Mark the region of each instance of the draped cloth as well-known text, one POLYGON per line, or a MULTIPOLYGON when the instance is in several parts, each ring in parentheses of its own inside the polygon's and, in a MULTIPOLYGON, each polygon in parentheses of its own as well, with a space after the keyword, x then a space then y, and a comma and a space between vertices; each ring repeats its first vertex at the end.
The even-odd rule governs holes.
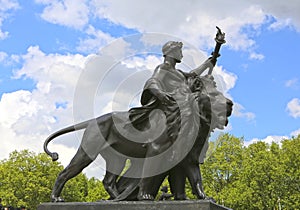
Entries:
MULTIPOLYGON (((189 141, 189 137, 195 138, 199 124, 197 121, 198 115, 198 105, 195 99, 195 93, 192 93, 188 83, 188 78, 192 76, 188 73, 185 73, 179 70, 170 69, 167 64, 162 64, 156 68, 151 78, 146 82, 142 93, 141 100, 142 106, 130 109, 129 112, 129 118, 134 127, 142 131, 148 129, 151 125, 151 112, 158 109, 158 110, 162 111, 160 117, 165 117, 166 121, 165 127, 168 138, 157 142, 158 146, 162 146, 168 142, 180 141, 174 149, 179 151, 173 151, 172 159, 173 161, 175 155, 181 155, 175 153, 188 153, 184 149, 188 149, 191 147, 185 147, 186 143, 194 143, 189 141), (170 104, 162 104, 154 94, 154 93, 158 91, 169 94, 174 99, 174 103, 170 104)), ((154 122, 155 118, 153 118, 154 122)))

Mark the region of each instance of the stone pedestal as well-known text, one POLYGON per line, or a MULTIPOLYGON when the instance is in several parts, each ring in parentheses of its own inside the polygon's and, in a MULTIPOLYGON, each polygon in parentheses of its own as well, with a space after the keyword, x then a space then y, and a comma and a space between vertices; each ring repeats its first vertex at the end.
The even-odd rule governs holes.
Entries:
POLYGON ((81 202, 76 202, 54 203, 43 203, 38 206, 37 210, 229 210, 229 208, 224 207, 207 200, 188 200, 184 201, 122 201, 118 202, 108 201, 102 201, 89 203, 81 202))

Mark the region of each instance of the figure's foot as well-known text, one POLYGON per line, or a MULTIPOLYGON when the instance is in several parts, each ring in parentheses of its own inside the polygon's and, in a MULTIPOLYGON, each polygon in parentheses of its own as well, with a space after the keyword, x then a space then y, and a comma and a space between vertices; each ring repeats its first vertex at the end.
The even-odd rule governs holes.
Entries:
POLYGON ((52 195, 51 198, 51 202, 64 202, 64 199, 60 197, 57 197, 52 195))
POLYGON ((138 200, 143 201, 154 201, 154 196, 150 195, 152 194, 148 194, 144 193, 146 194, 142 194, 138 196, 138 200))

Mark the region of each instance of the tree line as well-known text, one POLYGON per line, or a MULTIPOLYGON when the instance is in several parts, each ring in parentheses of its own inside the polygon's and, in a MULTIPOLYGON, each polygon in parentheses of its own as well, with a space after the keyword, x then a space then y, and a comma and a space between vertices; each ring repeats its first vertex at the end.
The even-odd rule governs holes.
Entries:
MULTIPOLYGON (((257 142, 245 147, 243 137, 239 138, 229 134, 220 135, 216 141, 210 143, 205 162, 201 167, 204 189, 207 195, 215 199, 217 203, 224 205, 233 209, 243 210, 260 209, 280 210, 283 209, 300 209, 300 136, 283 140, 279 143, 274 143, 268 144, 264 142, 257 142)), ((52 188, 58 173, 64 168, 59 162, 52 162, 50 158, 43 153, 39 154, 26 150, 20 152, 15 151, 10 154, 8 159, 0 160, 0 196, 3 206, 25 206, 29 209, 36 209, 39 203, 49 202, 52 188)), ((82 173, 67 183, 62 193, 62 197, 68 201, 91 202, 109 198, 100 180, 93 178, 88 179, 85 174, 82 173)), ((191 192, 191 189, 187 181, 187 196, 191 199, 195 199, 191 192)), ((163 185, 167 185, 166 181, 163 185)))

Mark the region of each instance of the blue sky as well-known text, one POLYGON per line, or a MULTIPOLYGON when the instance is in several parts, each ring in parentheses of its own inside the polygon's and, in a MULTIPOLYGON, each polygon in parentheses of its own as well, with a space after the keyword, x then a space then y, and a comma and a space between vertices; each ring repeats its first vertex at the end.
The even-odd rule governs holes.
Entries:
MULTIPOLYGON (((0 0, 0 73, 0 130, 3 142, 0 151, 0 158, 5 158, 11 150, 28 148, 40 152, 43 141, 50 133, 77 120, 74 116, 74 104, 78 82, 82 73, 95 65, 91 60, 100 54, 102 47, 115 50, 123 55, 124 62, 129 69, 147 68, 151 71, 161 60, 160 56, 136 57, 126 58, 126 55, 134 50, 134 43, 128 43, 122 38, 131 35, 149 33, 156 33, 166 37, 173 36, 183 40, 208 56, 214 45, 215 26, 219 25, 226 34, 227 43, 223 46, 215 73, 220 76, 227 95, 231 97, 235 103, 235 110, 226 131, 238 137, 244 137, 246 144, 260 140, 269 142, 291 137, 300 133, 300 76, 299 72, 300 26, 300 6, 297 0, 275 1, 271 3, 267 1, 249 0, 238 2, 232 0, 221 6, 219 1, 179 1, 175 3, 155 1, 110 1, 32 0, 28 1, 8 0, 0 0), (118 48, 113 48, 114 43, 118 43, 118 48)), ((66 153, 66 159, 72 156, 79 141, 66 143, 65 140, 75 136, 70 136, 58 141, 54 148, 66 153)), ((95 113, 106 113, 111 102, 109 96, 113 93, 105 92, 101 96, 98 109, 95 113)), ((111 75, 121 80, 126 74, 117 72, 111 75)), ((136 95, 126 95, 132 99, 136 95)))

